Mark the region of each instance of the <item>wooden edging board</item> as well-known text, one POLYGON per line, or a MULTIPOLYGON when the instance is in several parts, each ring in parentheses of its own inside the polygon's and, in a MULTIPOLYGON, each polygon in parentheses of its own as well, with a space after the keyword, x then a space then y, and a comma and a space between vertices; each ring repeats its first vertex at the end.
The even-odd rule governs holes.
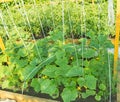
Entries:
POLYGON ((14 1, 12 0, 0 0, 0 3, 7 2, 14 1))
POLYGON ((0 99, 8 99, 15 100, 17 102, 59 102, 57 101, 51 100, 49 99, 41 98, 30 96, 20 94, 6 91, 0 90, 0 99))

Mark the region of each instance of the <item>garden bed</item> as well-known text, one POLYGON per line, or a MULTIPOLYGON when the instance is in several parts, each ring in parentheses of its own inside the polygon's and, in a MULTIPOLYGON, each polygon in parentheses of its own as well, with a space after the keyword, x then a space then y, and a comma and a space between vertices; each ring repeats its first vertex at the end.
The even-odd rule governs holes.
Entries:
MULTIPOLYGON (((87 39, 86 38, 78 39, 76 44, 68 43, 63 44, 63 42, 57 38, 56 39, 58 40, 53 40, 54 36, 43 38, 45 39, 38 40, 34 43, 31 42, 34 46, 30 47, 26 50, 31 51, 35 51, 30 54, 28 55, 28 54, 23 47, 20 49, 16 49, 11 52, 5 52, 5 56, 9 56, 8 60, 7 65, 3 64, 3 60, 1 61, 2 65, 1 67, 4 72, 8 68, 12 68, 9 73, 13 75, 11 76, 7 73, 4 74, 1 79, 5 78, 8 80, 5 80, 2 84, 2 88, 6 89, 7 88, 11 88, 11 89, 17 86, 15 89, 20 88, 24 88, 25 93, 27 89, 28 90, 26 94, 45 98, 51 98, 52 97, 61 102, 64 100, 64 102, 71 102, 69 101, 78 102, 86 102, 91 99, 91 102, 96 102, 96 100, 105 102, 107 100, 107 96, 106 95, 106 100, 103 94, 107 95, 106 91, 109 87, 105 80, 108 80, 108 74, 106 74, 102 72, 106 71, 108 73, 108 55, 104 56, 105 53, 108 53, 106 48, 113 48, 113 46, 109 40, 107 40, 107 36, 103 35, 99 35, 101 36, 99 37, 94 38, 92 37, 90 42, 86 44, 87 39), (39 44, 39 49, 41 52, 42 57, 46 60, 41 62, 38 61, 34 62, 37 59, 39 58, 36 52, 35 44, 39 44), (79 61, 81 62, 77 67, 76 65, 76 59, 74 47, 76 46, 77 48, 79 61), (88 50, 84 50, 83 56, 82 54, 81 49, 83 45, 88 50), (27 87, 21 87, 22 85, 27 83, 27 87), (29 60, 30 55, 32 59, 36 58, 34 60, 29 60), (82 66, 82 58, 85 62, 82 66), (24 61, 29 61, 26 66, 26 64, 24 61), (31 90, 30 87, 33 87, 34 90, 31 90), (99 45, 101 45, 101 49, 99 49, 99 45), (12 76, 17 76, 15 77, 11 79, 12 76), (34 68, 37 69, 33 72, 34 68), (16 56, 18 56, 18 59, 16 59, 16 56), (13 70, 12 66, 13 64, 14 68, 13 70), (96 84, 99 82, 101 84, 96 84), (52 43, 49 42, 52 40, 52 43), (50 96, 46 95, 44 95, 49 94, 50 96), (31 56, 31 54, 35 54, 33 55, 31 56), (33 67, 29 66, 32 65, 33 67), (103 65, 100 64, 103 63, 103 65), (46 93, 42 94, 40 93, 46 93), (37 66, 38 68, 35 67, 37 66), (84 74, 83 72, 84 69, 84 74), (104 77, 101 76, 106 76, 104 77)), ((111 58, 111 65, 112 67, 112 60, 111 58)), ((17 43, 18 45, 21 43, 17 43)), ((112 54, 110 54, 112 58, 112 54)))
MULTIPOLYGON (((28 91, 30 92, 26 92, 23 94, 22 95, 20 91, 16 92, 12 92, 12 90, 0 90, 0 99, 4 99, 15 100, 17 102, 63 102, 63 101, 60 97, 56 99, 56 100, 51 98, 49 95, 45 94, 37 93, 32 89, 30 90, 28 91)), ((95 100, 94 97, 91 96, 85 99, 83 99, 79 98, 74 101, 71 102, 99 102, 97 101, 95 100)), ((118 102, 120 101, 116 101, 119 100, 119 95, 117 100, 117 94, 113 95, 112 94, 111 101, 112 102, 118 102)), ((105 99, 107 100, 101 100, 100 102, 107 102, 110 100, 105 99)))
POLYGON ((0 15, 1 19, 4 19, 0 23, 1 28, 5 28, 5 22, 7 22, 8 32, 5 36, 4 29, 1 29, 0 35, 5 43, 6 50, 0 54, 0 86, 2 90, 9 89, 5 91, 17 92, 15 93, 6 92, 1 90, 1 98, 9 98, 18 101, 35 102, 36 97, 43 98, 40 100, 45 101, 54 100, 62 102, 101 102, 116 101, 116 81, 113 77, 113 61, 114 57, 113 52, 114 46, 108 38, 108 36, 114 36, 114 26, 108 26, 107 15, 107 2, 103 0, 99 5, 100 5, 103 12, 99 12, 98 2, 96 2, 93 9, 89 9, 94 5, 85 0, 85 9, 83 6, 81 1, 75 2, 61 1, 55 0, 55 6, 53 2, 51 2, 46 0, 41 2, 37 1, 37 2, 20 1, 12 2, 7 5, 0 3, 1 8, 0 15), (8 12, 10 11, 12 16, 8 17, 8 12), (108 100, 110 96, 112 93, 112 100, 108 100), (86 17, 83 16, 86 10, 86 17), (111 52, 107 51, 111 48, 111 52), (24 93, 24 95, 20 95, 20 93, 24 93), (12 22, 15 26, 13 28, 12 22), (13 96, 9 96, 10 93, 13 96), (13 7, 18 7, 16 9, 13 7), (5 95, 2 94, 5 93, 5 95))

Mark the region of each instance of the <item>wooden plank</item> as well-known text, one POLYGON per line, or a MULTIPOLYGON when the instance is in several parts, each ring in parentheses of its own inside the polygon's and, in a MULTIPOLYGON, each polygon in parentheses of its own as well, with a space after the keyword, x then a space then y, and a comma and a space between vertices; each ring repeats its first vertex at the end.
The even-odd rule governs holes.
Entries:
POLYGON ((49 99, 41 98, 30 96, 20 94, 16 93, 9 92, 1 90, 0 91, 0 98, 3 99, 8 99, 15 100, 17 102, 59 102, 57 101, 51 100, 49 99))
POLYGON ((5 47, 2 39, 0 36, 0 47, 3 53, 5 51, 5 47))
POLYGON ((14 0, 0 0, 0 3, 6 2, 10 2, 14 0))

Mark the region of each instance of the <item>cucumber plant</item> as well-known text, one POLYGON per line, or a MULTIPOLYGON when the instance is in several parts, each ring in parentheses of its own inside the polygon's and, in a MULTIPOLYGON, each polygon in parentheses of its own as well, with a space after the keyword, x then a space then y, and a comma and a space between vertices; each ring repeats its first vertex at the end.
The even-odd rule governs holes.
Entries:
MULTIPOLYGON (((12 48, 5 53, 1 55, 2 59, 0 61, 0 69, 1 67, 0 75, 0 79, 1 87, 4 88, 8 88, 12 89, 21 90, 23 85, 24 84, 25 84, 24 89, 29 89, 31 86, 37 92, 45 93, 50 95, 51 97, 55 99, 59 97, 62 97, 63 101, 66 102, 70 102, 76 100, 76 98, 80 97, 85 99, 90 96, 94 96, 97 101, 100 101, 104 96, 105 94, 107 97, 108 92, 106 92, 106 89, 109 88, 108 83, 109 79, 108 74, 108 48, 112 48, 113 47, 112 43, 108 40, 107 41, 107 36, 103 35, 95 36, 88 35, 90 38, 90 42, 88 43, 85 42, 89 39, 83 38, 79 39, 77 44, 69 43, 65 44, 61 41, 61 37, 55 36, 55 34, 51 33, 51 35, 43 39, 32 42, 27 46, 27 49, 22 46, 20 45, 22 44, 17 44, 14 46, 20 46, 20 48, 18 48, 12 49, 12 48), (34 44, 36 43, 39 47, 38 47, 41 57, 41 61, 38 56, 36 48, 34 44)), ((113 55, 111 54, 110 53, 111 74, 112 76, 113 59, 113 55)), ((59 34, 63 34, 61 33, 59 32, 59 34)))

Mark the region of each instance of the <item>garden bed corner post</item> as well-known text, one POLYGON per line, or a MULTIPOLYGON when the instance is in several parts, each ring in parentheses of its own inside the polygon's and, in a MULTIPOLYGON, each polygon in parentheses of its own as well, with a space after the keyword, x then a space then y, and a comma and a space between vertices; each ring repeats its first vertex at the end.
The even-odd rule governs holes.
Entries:
POLYGON ((115 46, 114 50, 115 48, 114 55, 114 76, 115 78, 117 74, 117 70, 118 58, 118 53, 119 43, 120 29, 120 0, 117 0, 117 9, 116 22, 116 31, 115 42, 115 46))
POLYGON ((3 53, 5 51, 5 47, 2 39, 0 36, 0 47, 3 53))
MULTIPOLYGON (((119 49, 119 44, 120 30, 120 0, 117 0, 117 8, 116 21, 116 31, 115 42, 114 55, 114 69, 113 74, 114 72, 114 78, 116 79, 118 75, 118 79, 120 76, 120 74, 119 76, 117 71, 118 63, 118 55, 119 51, 118 53, 119 49)), ((120 86, 119 82, 118 81, 117 87, 118 91, 117 96, 117 102, 120 102, 120 96, 119 98, 120 92, 119 93, 120 90, 119 86, 120 86)))

